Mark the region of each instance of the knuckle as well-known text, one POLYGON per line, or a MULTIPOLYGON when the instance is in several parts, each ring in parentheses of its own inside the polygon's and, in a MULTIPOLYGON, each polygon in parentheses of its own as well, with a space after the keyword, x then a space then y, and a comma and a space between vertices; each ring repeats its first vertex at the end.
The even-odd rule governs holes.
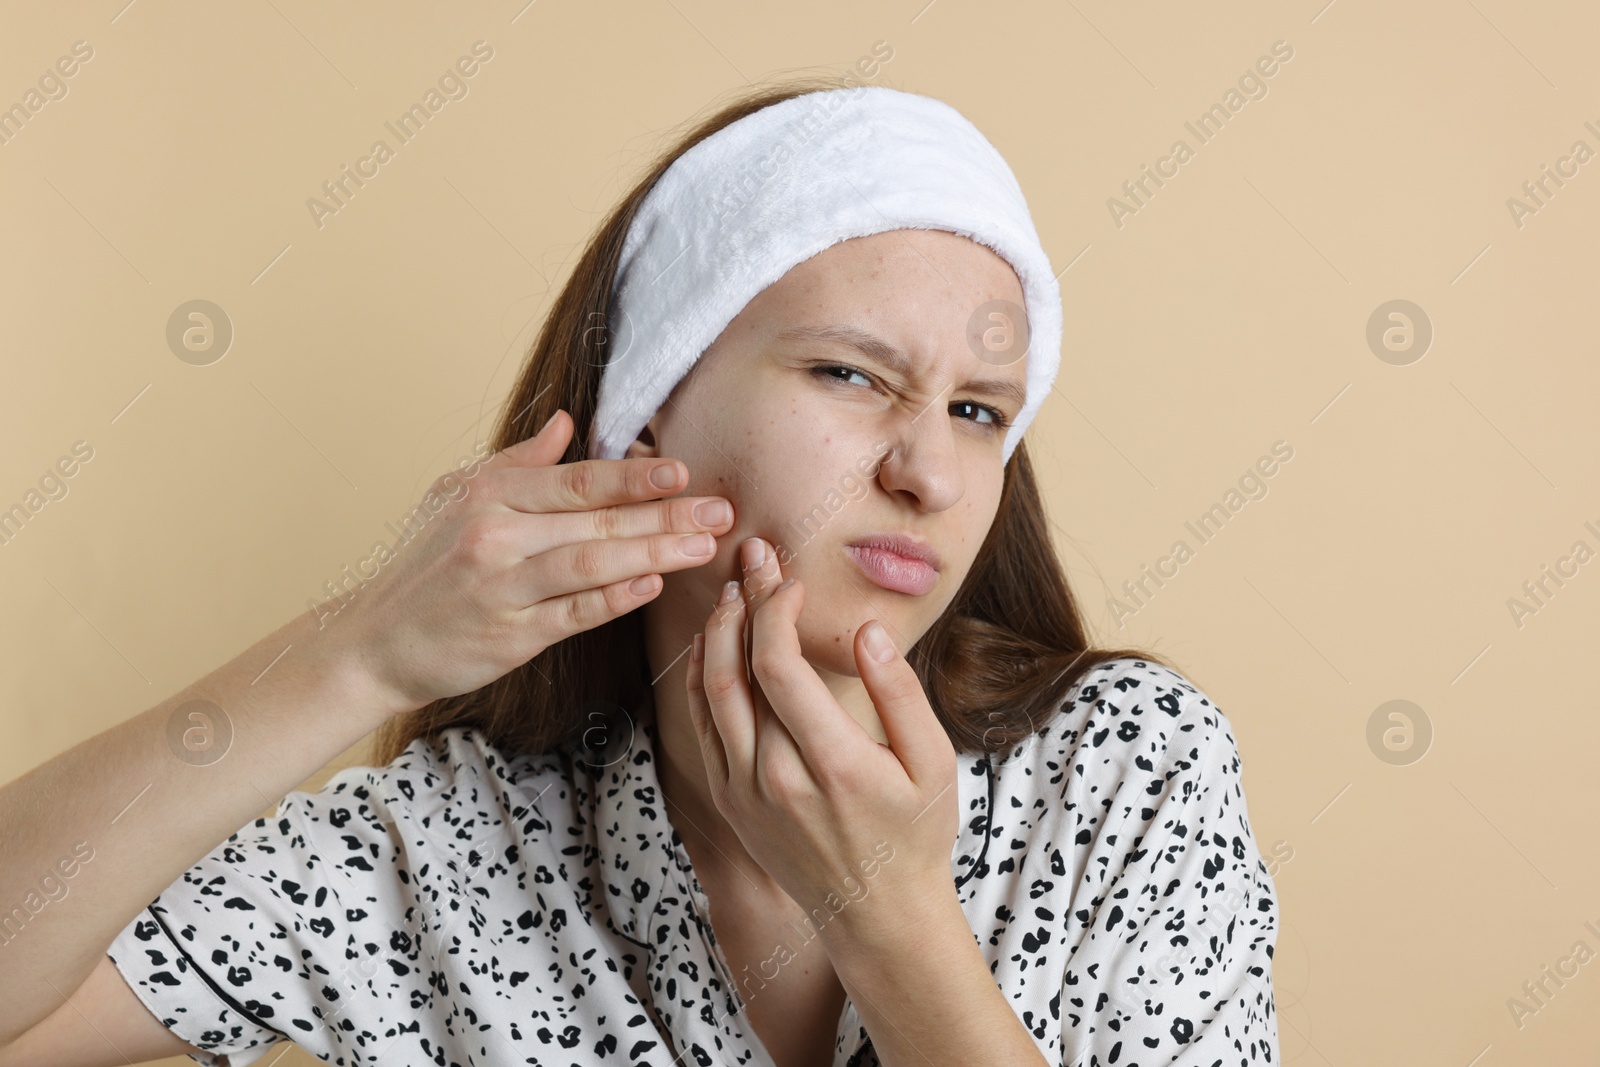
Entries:
POLYGON ((446 500, 452 509, 464 505, 476 506, 479 498, 486 493, 480 481, 476 488, 460 474, 452 471, 435 482, 432 490, 446 500))
POLYGON ((484 515, 479 515, 463 525, 457 541, 461 553, 467 560, 476 564, 486 563, 491 560, 498 546, 500 535, 497 525, 484 515))
POLYGON ((621 582, 610 584, 603 589, 604 611, 603 618, 608 619, 620 617, 628 613, 634 607, 634 598, 627 590, 627 585, 633 579, 627 579, 621 582))
POLYGON ((476 487, 468 495, 476 494, 497 499, 504 499, 512 487, 516 472, 498 468, 480 467, 476 474, 468 481, 464 472, 461 476, 468 485, 476 487))
POLYGON ((682 565, 684 558, 681 547, 681 539, 684 535, 677 533, 663 533, 650 538, 648 542, 648 554, 655 570, 663 570, 673 568, 682 565))
POLYGON ((620 535, 622 517, 619 509, 612 507, 603 507, 590 512, 594 536, 598 538, 612 538, 620 535))
POLYGON ((587 612, 584 596, 572 596, 562 599, 561 604, 559 625, 564 634, 571 634, 579 632, 587 628, 587 612))
POLYGON ((758 761, 758 771, 764 792, 779 803, 796 799, 804 794, 806 787, 803 772, 791 766, 788 760, 770 762, 758 761))
POLYGON ((758 643, 750 659, 752 672, 762 683, 764 689, 776 688, 780 690, 784 688, 784 679, 780 670, 781 657, 769 647, 758 643))
POLYGON ((596 472, 593 463, 589 461, 582 461, 565 466, 563 472, 562 484, 568 496, 567 504, 572 507, 581 507, 588 499, 596 486, 596 472))
POLYGON ((854 783, 851 765, 830 751, 810 755, 813 771, 819 784, 830 789, 845 789, 852 788, 854 783))
POLYGON ((703 688, 709 700, 717 701, 730 697, 737 691, 739 680, 735 672, 729 667, 718 667, 704 671, 703 688))
POLYGON ((451 468, 440 473, 430 484, 430 490, 441 496, 465 496, 468 480, 464 472, 456 468, 451 468))
POLYGON ((598 540, 588 540, 578 544, 574 552, 573 565, 575 573, 585 580, 597 578, 603 564, 604 543, 598 540))

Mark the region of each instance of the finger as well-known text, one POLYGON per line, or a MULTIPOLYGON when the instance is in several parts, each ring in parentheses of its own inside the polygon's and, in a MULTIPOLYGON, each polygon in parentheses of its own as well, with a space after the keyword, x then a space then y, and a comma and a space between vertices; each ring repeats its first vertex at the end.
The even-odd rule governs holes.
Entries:
MULTIPOLYGON (((705 529, 720 537, 732 528, 734 519, 732 506, 726 498, 717 496, 694 496, 660 500, 625 503, 584 511, 564 511, 530 515, 517 510, 504 517, 514 521, 513 528, 523 532, 522 555, 529 556, 565 544, 594 539, 636 537, 660 533, 690 533, 705 529)), ((490 498, 503 501, 508 493, 516 491, 506 488, 510 483, 524 480, 521 472, 507 470, 484 471, 477 478, 490 498)))
MULTIPOLYGON (((501 467, 501 477, 495 481, 496 499, 512 510, 529 513, 576 512, 670 496, 682 490, 689 480, 685 463, 675 458, 637 458, 610 460, 588 460, 540 465, 528 462, 501 467)), ((552 446, 537 446, 524 456, 543 456, 557 450, 552 446)))
POLYGON ((784 727, 815 775, 821 768, 818 758, 828 753, 841 754, 871 737, 852 717, 821 710, 837 707, 831 693, 801 651, 796 623, 804 603, 804 586, 792 577, 768 595, 752 619, 751 674, 774 718, 784 727))
POLYGON ((900 761, 911 781, 920 786, 945 780, 948 761, 953 749, 950 739, 935 715, 914 669, 904 657, 886 627, 879 620, 871 620, 857 630, 854 643, 855 656, 859 674, 878 714, 891 750, 900 761))
POLYGON ((532 629, 542 638, 542 647, 548 647, 574 634, 586 631, 622 616, 648 602, 665 587, 661 576, 650 574, 546 599, 512 614, 511 626, 532 629))
POLYGON ((701 685, 724 749, 730 769, 748 773, 756 758, 756 722, 749 681, 746 676, 743 633, 744 608, 737 581, 724 583, 722 600, 714 607, 704 631, 701 685))
MULTIPOLYGON (((744 539, 740 546, 739 557, 746 619, 744 641, 746 664, 750 663, 753 652, 753 631, 751 623, 761 604, 782 581, 781 566, 774 548, 759 535, 744 539)), ((771 709, 759 687, 753 687, 753 699, 758 727, 770 727, 772 723, 771 709)))
POLYGON ((552 465, 558 463, 571 439, 575 424, 570 414, 559 408, 537 433, 496 453, 496 467, 502 465, 523 467, 552 465))
POLYGON ((686 676, 686 688, 691 715, 699 742, 713 797, 728 786, 730 775, 727 753, 705 694, 703 677, 704 633, 695 633, 686 676))
POLYGON ((702 566, 716 558, 716 538, 704 531, 693 534, 670 533, 633 538, 590 540, 562 545, 512 564, 507 570, 507 583, 519 607, 531 607, 550 598, 646 576, 702 566))
POLYGON ((743 588, 746 602, 752 614, 772 591, 784 580, 781 564, 772 545, 758 535, 744 539, 740 546, 740 560, 743 588))

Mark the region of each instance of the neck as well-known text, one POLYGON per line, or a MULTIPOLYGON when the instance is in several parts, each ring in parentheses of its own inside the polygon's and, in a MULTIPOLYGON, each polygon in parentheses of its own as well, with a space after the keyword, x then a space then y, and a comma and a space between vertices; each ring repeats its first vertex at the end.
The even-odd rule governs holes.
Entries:
MULTIPOLYGON (((645 644, 651 669, 658 779, 664 796, 666 813, 690 852, 698 880, 704 884, 714 878, 740 876, 759 892, 774 894, 782 891, 756 861, 712 800, 706 768, 690 710, 686 686, 690 645, 710 614, 699 589, 676 590, 670 579, 659 597, 644 607, 645 644)), ((875 740, 886 743, 886 733, 860 678, 816 669, 835 701, 875 740)), ((731 774, 750 773, 751 769, 734 766, 731 774)))

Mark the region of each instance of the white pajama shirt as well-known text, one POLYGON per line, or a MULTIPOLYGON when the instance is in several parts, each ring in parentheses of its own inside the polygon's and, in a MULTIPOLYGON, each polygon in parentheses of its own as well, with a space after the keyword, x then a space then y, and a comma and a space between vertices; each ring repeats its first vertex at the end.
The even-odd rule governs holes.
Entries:
MULTIPOLYGON (((107 951, 138 997, 210 1067, 248 1067, 286 1039, 330 1064, 773 1066, 758 1037, 742 1025, 743 991, 760 982, 731 972, 709 924, 707 900, 659 795, 653 712, 599 753, 569 749, 507 757, 467 726, 414 742, 388 766, 345 768, 316 793, 289 792, 271 819, 257 819, 218 845, 128 924, 107 951)), ((955 891, 995 982, 1047 1061, 1065 1067, 1263 1066, 1279 1059, 1271 964, 1278 924, 1276 892, 1249 825, 1236 742, 1226 716, 1183 676, 1144 660, 1118 659, 1092 669, 1037 732, 1001 755, 958 754, 961 822, 950 865, 955 891)), ((832 1067, 873 1067, 879 1062, 855 1005, 847 999, 836 1027, 832 1067)))

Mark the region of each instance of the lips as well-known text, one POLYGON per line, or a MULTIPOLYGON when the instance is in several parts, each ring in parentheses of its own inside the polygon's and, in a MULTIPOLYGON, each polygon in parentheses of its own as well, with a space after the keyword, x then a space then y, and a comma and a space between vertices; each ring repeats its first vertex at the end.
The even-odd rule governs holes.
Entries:
POLYGON ((941 562, 938 554, 927 541, 894 531, 860 537, 851 543, 850 547, 880 549, 906 559, 922 561, 936 571, 941 570, 941 562))
POLYGON ((910 595, 925 595, 937 585, 938 571, 928 560, 906 556, 869 542, 847 546, 847 551, 863 573, 876 584, 886 589, 910 595))

